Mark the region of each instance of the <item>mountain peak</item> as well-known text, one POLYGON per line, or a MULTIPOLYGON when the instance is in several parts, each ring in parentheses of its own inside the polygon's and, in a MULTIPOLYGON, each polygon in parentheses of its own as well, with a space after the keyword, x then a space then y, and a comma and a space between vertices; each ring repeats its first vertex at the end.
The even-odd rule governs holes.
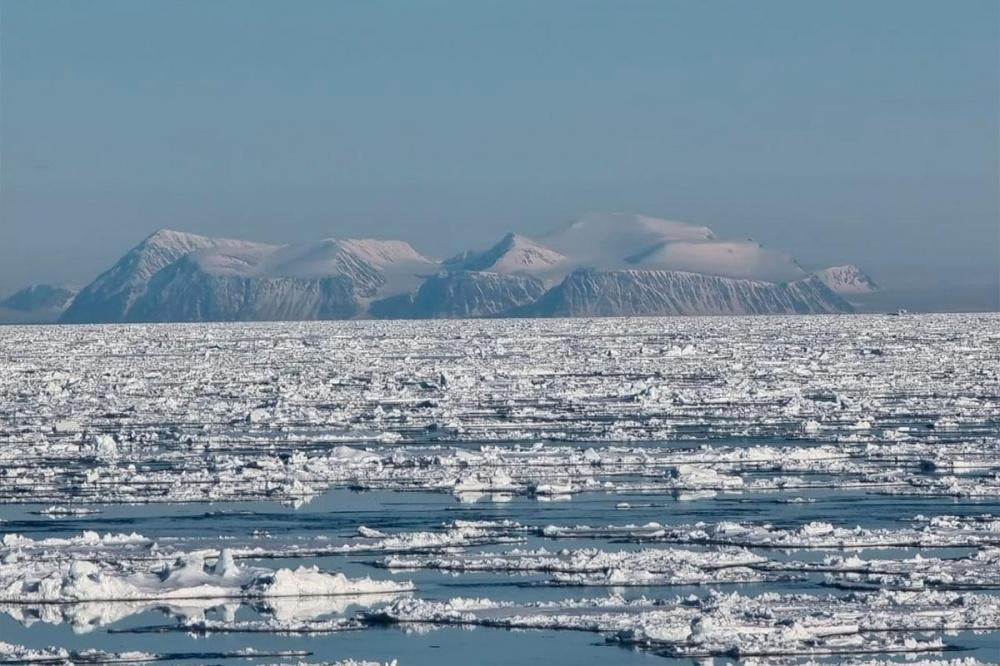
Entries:
POLYGON ((431 263, 430 259, 421 254, 406 241, 396 240, 362 239, 345 239, 339 242, 343 248, 375 266, 384 267, 395 264, 411 262, 418 263, 431 263))
POLYGON ((166 246, 185 245, 190 245, 192 241, 201 240, 208 240, 208 237, 167 228, 161 228, 148 235, 139 245, 139 247, 150 245, 166 246))
POLYGON ((150 234, 133 249, 141 251, 151 247, 182 251, 186 252, 200 248, 226 245, 231 246, 250 246, 259 244, 248 241, 227 238, 213 237, 166 228, 161 228, 150 234))
POLYGON ((244 241, 214 238, 168 229, 161 229, 150 234, 80 292, 63 314, 60 320, 67 323, 88 322, 121 321, 134 301, 145 289, 150 278, 165 267, 199 249, 220 246, 246 247, 258 245, 244 241))
POLYGON ((816 271, 815 275, 827 285, 834 292, 840 294, 862 294, 877 291, 879 287, 870 276, 857 266, 852 264, 846 264, 826 268, 816 271))
POLYGON ((564 256, 523 235, 509 232, 496 244, 484 252, 463 255, 462 261, 453 261, 456 267, 464 270, 503 273, 519 273, 545 270, 564 261, 564 256))

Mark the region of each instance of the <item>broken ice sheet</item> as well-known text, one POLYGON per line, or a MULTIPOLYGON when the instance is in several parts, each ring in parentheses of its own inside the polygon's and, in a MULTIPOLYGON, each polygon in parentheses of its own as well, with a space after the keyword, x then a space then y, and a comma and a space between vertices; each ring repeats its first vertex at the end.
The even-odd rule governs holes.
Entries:
POLYGON ((609 538, 642 542, 739 546, 746 548, 801 549, 837 550, 844 549, 905 547, 1000 547, 1000 519, 988 514, 970 519, 944 515, 927 520, 919 516, 914 519, 912 527, 884 528, 842 527, 816 520, 793 528, 780 528, 773 525, 730 521, 711 523, 700 522, 692 525, 664 525, 653 522, 641 525, 573 526, 547 525, 539 532, 547 538, 609 538))
POLYGON ((367 615, 369 622, 576 630, 602 633, 611 641, 640 646, 671 656, 690 657, 720 656, 743 657, 810 655, 818 656, 881 653, 934 652, 947 647, 939 637, 926 637, 928 631, 994 629, 1000 625, 1000 598, 986 595, 882 592, 844 597, 766 594, 755 596, 712 592, 703 598, 693 597, 672 601, 626 600, 614 597, 519 605, 494 603, 480 599, 453 599, 446 601, 428 601, 414 598, 400 600, 367 615))
POLYGON ((743 549, 724 549, 709 551, 674 549, 650 549, 626 551, 608 551, 593 548, 589 549, 551 551, 545 550, 515 550, 498 553, 484 553, 420 556, 413 555, 391 556, 379 561, 380 566, 391 569, 430 569, 452 572, 485 571, 511 573, 548 573, 555 584, 610 586, 651 585, 687 585, 758 582, 778 576, 751 569, 750 565, 762 564, 766 559, 743 549))
POLYGON ((914 558, 889 560, 865 560, 855 556, 837 557, 828 557, 813 569, 827 572, 825 584, 846 589, 878 589, 919 590, 924 589, 963 590, 1000 589, 1000 548, 977 551, 973 556, 954 558, 928 558, 917 554, 914 558))
MULTIPOLYGON (((387 602, 402 609, 460 595, 487 599, 451 610, 472 613, 479 626, 520 616, 524 626, 587 626, 618 641, 681 654, 760 647, 768 664, 779 649, 857 650, 940 649, 940 641, 970 647, 968 635, 949 635, 946 627, 973 627, 972 603, 988 611, 993 549, 999 548, 1000 448, 996 418, 1000 385, 1000 317, 951 315, 926 317, 746 318, 537 321, 266 323, 251 325, 0 328, 0 502, 26 504, 5 514, 2 574, 15 586, 49 581, 58 599, 77 559, 97 565, 65 590, 103 576, 149 593, 148 576, 223 588, 228 598, 5 604, 19 622, 68 622, 105 650, 104 630, 128 628, 122 619, 151 608, 162 610, 162 627, 187 627, 207 646, 214 631, 253 641, 253 631, 354 632, 387 602), (318 564, 324 574, 417 581, 418 590, 380 595, 317 597, 263 597, 248 578, 232 586, 213 570, 224 548, 241 571, 274 572, 318 564), (261 520, 210 510, 201 518, 171 523, 161 517, 201 502, 244 502, 261 520), (625 583, 671 584, 695 579, 700 601, 626 598, 653 591, 625 583), (579 591, 555 584, 620 586, 623 598, 604 603, 543 602, 579 591), (136 516, 160 515, 155 525, 120 519, 115 503, 164 503, 136 516), (387 557, 421 567, 411 574, 363 569, 387 557), (710 560, 732 547, 757 559, 714 569, 710 560), (355 489, 378 499, 363 510, 338 504, 355 489), (735 590, 750 616, 712 598, 712 592, 735 590), (859 632, 843 634, 825 613, 840 615, 859 632), (933 622, 915 635, 901 624, 910 618, 933 622), (732 576, 756 576, 757 582, 734 589, 732 576), (735 637, 729 646, 719 638, 720 626, 735 637), (797 584, 773 579, 804 574, 797 584), (551 570, 519 574, 527 566, 551 570)), ((19 642, 34 629, 8 623, 19 642)))
MULTIPOLYGON (((267 658, 299 658, 308 656, 309 652, 290 650, 256 650, 249 648, 231 651, 203 653, 175 653, 159 654, 139 651, 111 652, 96 649, 80 650, 69 650, 57 647, 38 648, 29 648, 21 645, 0 641, 0 664, 130 664, 166 661, 207 659, 237 659, 241 660, 267 658)), ((350 666, 361 662, 344 662, 345 666, 350 666)))
POLYGON ((207 324, 196 333, 182 327, 124 327, 112 340, 97 329, 78 334, 59 329, 8 329, 0 401, 12 408, 0 434, 1 498, 66 504, 84 501, 179 501, 259 498, 300 503, 329 487, 435 489, 445 492, 562 496, 588 490, 671 492, 683 497, 748 488, 841 487, 846 483, 878 492, 969 497, 998 496, 995 424, 994 319, 923 319, 901 335, 897 322, 841 319, 833 332, 817 319, 761 321, 763 335, 738 319, 631 322, 442 322, 342 323, 334 336, 324 323, 264 325, 248 340, 236 327, 207 324), (427 450, 427 444, 459 442, 620 442, 699 439, 707 448, 542 447, 427 450), (718 442, 744 436, 799 440, 794 446, 731 447, 718 442), (382 450, 389 443, 419 444, 403 455, 382 450), (698 354, 674 354, 671 350, 689 348, 696 338, 698 354), (77 363, 61 362, 72 345, 77 363), (950 372, 936 371, 947 358, 950 372), (818 483, 817 472, 834 477, 818 483), (963 326, 960 341, 951 326, 963 326))
MULTIPOLYGON (((175 553, 170 561, 153 558, 108 558, 109 551, 101 550, 105 558, 96 560, 80 556, 58 557, 59 553, 46 553, 40 558, 25 559, 24 552, 16 546, 22 541, 6 536, 0 567, 0 603, 56 603, 98 601, 163 601, 197 599, 262 599, 393 593, 413 590, 412 583, 368 579, 351 579, 340 573, 322 571, 315 566, 273 569, 243 566, 237 563, 231 550, 224 549, 211 558, 205 551, 175 553)), ((143 537, 131 535, 127 542, 143 542, 143 537)), ((115 539, 106 537, 97 540, 98 545, 115 539)))

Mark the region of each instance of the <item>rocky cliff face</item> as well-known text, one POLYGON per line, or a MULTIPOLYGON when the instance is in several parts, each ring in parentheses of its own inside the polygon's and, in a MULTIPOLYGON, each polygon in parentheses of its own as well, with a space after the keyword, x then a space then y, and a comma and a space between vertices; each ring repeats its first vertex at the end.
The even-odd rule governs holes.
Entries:
POLYGON ((373 303, 370 310, 371 315, 382 318, 465 318, 501 316, 518 307, 533 303, 546 291, 543 283, 534 277, 486 272, 460 271, 441 272, 425 280, 414 295, 373 303))
POLYGON ((515 311, 516 315, 541 317, 747 314, 805 314, 851 312, 851 307, 816 278, 812 277, 784 284, 779 284, 729 278, 676 271, 617 270, 613 271, 577 270, 535 303, 515 311))
POLYGON ((344 276, 315 278, 277 277, 252 277, 236 274, 213 274, 204 271, 191 259, 182 259, 155 275, 144 292, 129 309, 124 320, 131 322, 166 322, 338 319, 357 317, 362 310, 354 281, 344 276))

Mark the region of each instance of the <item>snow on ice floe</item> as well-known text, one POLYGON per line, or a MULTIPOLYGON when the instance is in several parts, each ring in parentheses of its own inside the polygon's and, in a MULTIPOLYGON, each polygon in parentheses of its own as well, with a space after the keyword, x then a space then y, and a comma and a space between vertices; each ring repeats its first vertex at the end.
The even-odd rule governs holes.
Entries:
MULTIPOLYGON (((908 666, 983 666, 987 663, 972 657, 949 659, 924 659, 910 655, 904 663, 908 666)), ((882 659, 867 659, 849 658, 840 661, 848 666, 893 666, 901 662, 893 661, 882 659)), ((829 661, 823 662, 809 660, 798 662, 799 666, 819 666, 822 662, 828 665, 829 661)), ((744 662, 751 666, 755 666, 761 662, 751 659, 744 662)))
POLYGON ((333 662, 307 662, 302 659, 310 654, 306 651, 280 650, 256 650, 247 648, 234 651, 202 653, 178 653, 158 654, 138 651, 114 652, 93 649, 87 650, 69 650, 57 647, 50 647, 38 649, 11 643, 0 641, 0 664, 131 664, 183 660, 225 659, 239 660, 276 658, 295 659, 298 666, 397 666, 397 660, 386 662, 362 661, 352 659, 340 660, 333 662))
MULTIPOLYGON (((153 558, 127 557, 135 551, 125 551, 114 560, 96 560, 87 555, 67 556, 63 551, 37 557, 31 555, 33 541, 8 534, 5 538, 0 563, 0 603, 54 603, 100 601, 132 601, 206 599, 236 599, 298 597, 394 593, 412 590, 412 583, 375 580, 370 578, 350 579, 342 574, 323 571, 316 567, 306 567, 271 569, 238 565, 230 549, 224 549, 209 560, 205 552, 178 553, 169 561, 153 558)), ((137 538, 117 540, 109 534, 99 539, 83 537, 83 541, 97 545, 112 543, 143 543, 137 538)), ((59 541, 71 543, 75 541, 50 539, 46 545, 50 547, 59 541)))
POLYGON ((153 661, 157 660, 157 656, 149 653, 135 651, 117 653, 94 650, 79 652, 71 651, 63 648, 51 647, 38 649, 30 648, 21 645, 0 641, 0 663, 35 663, 44 664, 89 663, 132 663, 153 661))
POLYGON ((133 633, 177 631, 192 634, 248 633, 299 634, 321 634, 363 629, 362 622, 348 615, 358 609, 376 607, 398 598, 402 593, 390 593, 340 594, 332 596, 281 597, 242 599, 225 598, 185 599, 156 599, 136 601, 90 601, 67 603, 0 602, 0 612, 28 627, 38 623, 70 626, 76 634, 87 634, 97 629, 114 625, 127 618, 152 611, 166 615, 171 622, 150 627, 134 627, 117 631, 133 633), (242 608, 251 609, 265 619, 257 620, 235 620, 235 614, 242 608), (208 615, 221 614, 224 619, 213 619, 208 615))
POLYGON ((49 506, 48 508, 34 512, 39 515, 44 515, 54 517, 77 516, 84 516, 98 514, 102 512, 98 509, 82 506, 49 506))
POLYGON ((519 574, 549 573, 552 585, 645 586, 698 585, 790 580, 795 573, 825 573, 825 584, 846 589, 966 589, 975 590, 1000 588, 1000 522, 986 519, 960 520, 945 516, 921 527, 875 530, 838 528, 825 523, 808 523, 793 531, 733 523, 667 527, 657 524, 593 527, 586 526, 529 528, 514 525, 511 533, 531 533, 550 539, 610 539, 648 543, 682 543, 709 547, 701 550, 667 547, 614 551, 595 548, 550 550, 544 549, 489 552, 389 555, 378 562, 379 566, 391 569, 428 569, 453 573, 485 571, 519 574), (768 549, 849 551, 909 548, 976 548, 967 556, 943 558, 920 555, 903 559, 863 559, 856 554, 827 556, 821 561, 790 557, 774 560, 746 548, 768 549))
POLYGON ((826 584, 847 589, 890 589, 907 590, 934 589, 1000 589, 1000 549, 981 550, 972 556, 951 559, 923 557, 919 554, 912 558, 892 560, 866 560, 855 556, 826 558, 821 565, 813 566, 812 570, 827 570, 826 584))
POLYGON ((269 449, 251 454, 220 453, 208 467, 201 460, 205 451, 198 450, 196 461, 165 464, 171 457, 187 457, 186 449, 145 467, 132 463, 122 468, 121 458, 89 458, 87 470, 73 471, 74 462, 67 460, 64 472, 50 472, 52 479, 9 478, 16 465, 4 469, 10 483, 3 490, 9 502, 39 498, 25 494, 30 487, 43 498, 64 503, 80 497, 107 501, 150 502, 241 499, 308 500, 328 488, 423 490, 453 494, 460 499, 491 499, 498 502, 518 495, 538 498, 569 497, 585 492, 666 494, 682 500, 736 493, 768 491, 799 492, 832 488, 850 488, 875 494, 962 497, 1000 497, 1000 464, 991 452, 992 445, 963 442, 952 445, 917 443, 906 444, 865 442, 803 447, 752 446, 744 447, 706 445, 682 449, 658 449, 612 446, 582 448, 562 445, 482 445, 477 449, 442 446, 396 446, 388 450, 344 446, 278 454, 269 449), (928 471, 926 460, 932 449, 937 458, 952 453, 977 468, 971 473, 928 471))
MULTIPOLYGON (((82 650, 70 650, 58 647, 30 648, 21 645, 0 641, 0 664, 131 664, 178 660, 229 659, 242 660, 268 658, 300 658, 308 656, 309 652, 289 650, 259 650, 248 648, 232 651, 204 653, 180 653, 158 654, 138 651, 112 652, 94 649, 82 650)), ((366 662, 347 661, 337 663, 343 666, 358 666, 366 662)))
POLYGON ((737 546, 747 548, 814 549, 838 549, 920 547, 1000 547, 1000 518, 988 515, 971 517, 937 516, 927 520, 921 516, 915 517, 911 527, 889 528, 842 527, 819 521, 808 522, 794 528, 779 528, 770 524, 743 523, 730 521, 669 526, 654 522, 642 525, 572 526, 549 525, 541 529, 541 535, 550 538, 611 538, 643 542, 737 546))
POLYGON ((545 549, 529 550, 514 550, 501 553, 487 553, 421 556, 417 555, 389 556, 380 561, 380 566, 391 569, 430 569, 453 572, 485 571, 511 573, 550 573, 552 584, 590 586, 614 586, 687 585, 761 582, 778 576, 750 568, 768 560, 745 550, 728 548, 705 552, 679 549, 650 549, 627 551, 606 551, 594 548, 576 550, 566 549, 553 552, 545 549))

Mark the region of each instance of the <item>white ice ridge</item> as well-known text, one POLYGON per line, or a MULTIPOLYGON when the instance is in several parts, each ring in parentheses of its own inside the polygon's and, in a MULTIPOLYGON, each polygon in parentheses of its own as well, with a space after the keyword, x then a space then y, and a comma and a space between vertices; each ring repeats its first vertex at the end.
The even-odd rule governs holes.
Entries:
POLYGON ((377 607, 398 598, 401 593, 367 594, 349 595, 236 599, 193 599, 126 601, 92 601, 68 603, 0 603, 0 611, 26 627, 38 622, 55 625, 68 624, 76 634, 83 634, 117 623, 126 618, 155 610, 167 614, 172 620, 169 624, 132 628, 128 632, 173 631, 195 634, 244 633, 267 633, 308 635, 333 633, 363 628, 362 622, 349 615, 360 609, 377 607), (236 621, 236 613, 245 604, 264 618, 259 620, 236 621), (225 619, 209 619, 211 613, 221 614, 225 619))
MULTIPOLYGON (((442 524, 438 530, 404 531, 389 533, 361 526, 354 535, 338 538, 325 536, 316 540, 283 541, 280 546, 233 546, 226 549, 235 558, 299 557, 338 554, 421 552, 519 542, 524 540, 529 528, 510 520, 488 521, 453 520, 442 524)), ((85 559, 169 560, 190 555, 176 548, 177 539, 165 538, 157 540, 135 533, 101 534, 94 531, 85 531, 77 536, 35 539, 18 533, 5 533, 0 540, 0 562, 59 560, 68 558, 85 559)), ((199 549, 198 554, 210 560, 220 556, 219 548, 199 549)), ((197 543, 196 538, 184 541, 197 543)))
MULTIPOLYGON (((998 588, 1000 584, 1000 522, 989 520, 961 521, 946 517, 920 529, 872 530, 835 528, 826 523, 809 523, 795 530, 776 530, 732 523, 665 527, 656 523, 639 526, 592 528, 588 526, 528 528, 526 532, 552 539, 598 538, 652 543, 672 541, 705 547, 699 550, 664 547, 612 551, 595 548, 550 550, 542 549, 493 552, 393 555, 380 560, 379 565, 391 569, 427 569, 450 572, 492 571, 516 574, 547 573, 554 584, 625 586, 721 584, 770 581, 808 574, 825 574, 826 585, 849 589, 953 590, 998 588), (856 554, 830 555, 821 560, 790 556, 770 558, 726 542, 762 549, 782 549, 789 553, 806 549, 839 550, 918 548, 978 548, 970 554, 946 558, 921 555, 905 558, 885 557, 864 559, 856 554), (951 529, 954 524, 986 528, 982 531, 951 529)), ((526 530, 519 526, 512 533, 526 530)))
MULTIPOLYGON (((923 659, 911 657, 904 662, 908 666, 987 666, 987 663, 972 657, 968 657, 952 659, 923 659)), ((845 666, 897 666, 900 661, 861 659, 854 658, 840 661, 845 666)), ((821 662, 810 660, 795 663, 799 666, 828 666, 829 661, 821 662)), ((744 662, 750 666, 758 666, 766 662, 759 662, 755 660, 748 660, 744 662)))
POLYGON ((158 559, 120 558, 107 560, 52 556, 31 557, 31 548, 24 551, 18 545, 32 546, 31 540, 21 540, 7 535, 4 540, 3 556, 0 565, 0 603, 31 603, 208 599, 263 599, 397 593, 414 589, 412 583, 346 577, 342 574, 323 571, 316 567, 270 569, 237 565, 232 550, 224 549, 210 560, 205 552, 177 553, 172 561, 164 562, 158 559))
POLYGON ((914 547, 956 547, 993 548, 1000 547, 1000 518, 990 515, 963 517, 945 515, 929 518, 917 516, 910 527, 884 528, 840 527, 824 522, 813 521, 794 528, 778 528, 770 524, 743 523, 728 521, 682 525, 665 525, 654 522, 641 525, 575 526, 544 526, 539 533, 548 538, 612 538, 643 542, 737 546, 747 548, 801 549, 832 549, 914 547))
POLYGON ((867 560, 854 556, 825 558, 823 563, 811 568, 807 565, 802 566, 801 570, 827 571, 826 584, 846 589, 878 589, 919 590, 927 588, 959 590, 966 589, 1000 589, 1000 549, 995 548, 978 552, 973 556, 950 559, 924 557, 918 554, 914 558, 891 560, 867 560))
MULTIPOLYGON (((309 652, 289 650, 259 650, 248 648, 225 652, 214 652, 209 655, 202 655, 195 653, 170 654, 164 655, 139 651, 111 652, 96 649, 82 650, 69 650, 61 647, 29 648, 21 645, 0 641, 0 664, 55 664, 62 665, 85 664, 132 664, 184 659, 197 659, 208 657, 215 659, 299 658, 308 656, 309 652)), ((383 666, 376 662, 357 662, 353 660, 341 661, 330 666, 383 666)), ((390 666, 396 664, 395 659, 390 666)))
POLYGON ((379 565, 391 569, 429 569, 452 572, 491 571, 509 573, 549 573, 556 584, 613 586, 694 585, 759 582, 787 578, 789 573, 826 573, 825 584, 836 587, 863 590, 895 589, 904 590, 937 589, 951 590, 1000 588, 1000 549, 993 548, 966 557, 940 558, 917 556, 905 559, 863 559, 855 555, 825 557, 821 563, 790 559, 770 560, 747 551, 726 549, 702 551, 670 549, 646 549, 639 551, 604 551, 596 549, 549 551, 545 549, 499 553, 458 554, 449 556, 391 556, 381 561, 379 565))
MULTIPOLYGON (((178 657, 192 659, 196 659, 209 656, 214 659, 228 659, 297 658, 296 666, 397 666, 398 660, 383 662, 349 659, 332 662, 307 662, 301 659, 310 653, 302 651, 263 651, 247 649, 221 653, 214 652, 209 655, 200 655, 196 653, 177 655, 170 654, 162 655, 137 651, 111 652, 96 650, 71 651, 63 648, 51 647, 36 649, 0 641, 0 664, 134 664, 174 660, 178 657)), ((282 662, 281 666, 285 666, 288 662, 282 662)), ((277 662, 272 666, 280 666, 277 662)))
POLYGON ((369 622, 382 623, 483 626, 509 628, 561 629, 601 632, 611 641, 640 646, 670 657, 728 656, 741 659, 754 657, 852 655, 871 653, 939 652, 948 646, 938 638, 926 636, 927 631, 995 630, 1000 624, 1000 599, 993 595, 919 592, 883 592, 840 597, 765 593, 758 596, 712 592, 704 598, 688 597, 669 602, 643 599, 628 601, 618 597, 577 601, 541 602, 520 605, 473 599, 438 601, 405 598, 367 615, 369 622))
POLYGON ((350 554, 357 555, 384 553, 420 553, 446 551, 475 547, 524 542, 529 528, 510 521, 473 521, 455 520, 442 525, 440 529, 387 533, 361 526, 357 535, 350 537, 325 537, 321 539, 284 542, 272 545, 256 545, 230 548, 237 558, 307 557, 350 554))
POLYGON ((389 556, 379 563, 389 569, 432 569, 452 572, 493 571, 509 573, 549 573, 556 584, 607 586, 687 585, 759 582, 775 577, 750 567, 766 563, 767 559, 745 550, 728 548, 706 551, 671 549, 647 549, 632 551, 608 551, 593 548, 574 550, 566 549, 554 552, 545 549, 508 551, 503 553, 485 553, 423 556, 417 555, 389 556))
POLYGON ((676 449, 610 446, 482 445, 476 449, 441 446, 373 447, 332 446, 326 449, 278 453, 270 446, 251 455, 219 452, 216 462, 208 467, 186 446, 161 451, 156 467, 122 463, 122 459, 85 458, 87 470, 75 470, 79 462, 69 450, 43 472, 21 473, 21 463, 8 462, 0 500, 25 501, 28 490, 61 503, 74 498, 125 502, 249 499, 307 500, 331 486, 364 489, 425 490, 451 493, 463 500, 491 499, 496 502, 518 494, 544 499, 590 492, 666 494, 680 500, 710 497, 720 494, 761 491, 802 492, 829 488, 852 489, 889 495, 909 494, 951 497, 1000 497, 1000 459, 995 456, 996 443, 968 440, 951 443, 914 441, 874 441, 867 436, 855 442, 808 446, 706 446, 676 449))
MULTIPOLYGON (((296 666, 398 666, 398 660, 394 659, 385 662, 365 660, 346 659, 333 662, 310 662, 300 661, 296 662, 296 666)), ((968 664, 940 665, 943 666, 977 666, 971 663, 968 664)), ((271 666, 287 666, 284 664, 274 664, 271 666)), ((919 664, 914 666, 920 666, 919 664)))
MULTIPOLYGON (((481 547, 521 543, 534 536, 550 540, 608 539, 640 543, 723 547, 721 552, 742 553, 739 549, 842 550, 869 548, 972 548, 986 552, 1000 548, 1000 518, 989 514, 970 516, 917 516, 895 528, 840 527, 824 522, 810 522, 782 529, 767 523, 721 521, 670 525, 657 522, 601 526, 579 525, 556 525, 534 526, 507 520, 451 520, 434 529, 388 532, 361 526, 354 535, 339 537, 325 536, 274 541, 265 535, 226 547, 235 560, 339 555, 452 553, 481 547)), ((138 534, 103 534, 87 531, 73 537, 35 539, 11 532, 0 538, 0 562, 78 559, 135 560, 168 562, 190 554, 177 544, 199 544, 198 539, 151 539, 138 534)), ((219 548, 207 547, 197 551, 208 560, 219 557, 219 548)), ((678 550, 682 558, 688 552, 693 562, 698 551, 678 550)))
POLYGON ((50 647, 37 649, 10 643, 0 640, 0 664, 34 664, 115 663, 138 663, 158 660, 157 656, 146 652, 133 651, 117 653, 94 650, 77 652, 57 647, 50 647))

